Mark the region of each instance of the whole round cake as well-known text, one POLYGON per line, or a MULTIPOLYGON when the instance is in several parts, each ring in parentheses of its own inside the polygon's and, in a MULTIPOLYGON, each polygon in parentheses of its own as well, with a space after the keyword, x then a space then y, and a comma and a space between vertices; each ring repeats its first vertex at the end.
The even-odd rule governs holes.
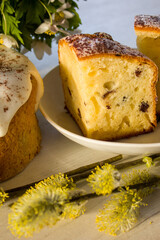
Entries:
POLYGON ((15 51, 5 47, 1 45, 0 48, 0 181, 3 181, 14 176, 25 168, 25 167, 34 157, 40 150, 41 135, 40 130, 36 116, 35 112, 37 111, 39 101, 43 94, 43 81, 34 65, 30 62, 28 58, 15 51))

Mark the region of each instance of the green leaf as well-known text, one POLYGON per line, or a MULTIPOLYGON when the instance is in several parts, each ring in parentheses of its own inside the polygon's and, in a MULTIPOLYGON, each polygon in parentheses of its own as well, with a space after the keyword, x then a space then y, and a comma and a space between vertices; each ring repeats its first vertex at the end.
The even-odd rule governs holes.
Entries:
POLYGON ((24 26, 22 32, 23 39, 25 48, 29 50, 31 50, 32 38, 32 36, 30 32, 26 27, 27 26, 24 26))
POLYGON ((16 17, 17 19, 21 19, 21 18, 25 19, 25 23, 28 24, 35 24, 40 25, 44 17, 45 11, 45 9, 40 2, 41 1, 35 0, 22 0, 19 4, 16 13, 16 17))
POLYGON ((69 30, 73 30, 77 28, 78 28, 81 23, 81 19, 80 19, 79 15, 73 7, 69 9, 71 10, 70 11, 74 13, 74 17, 70 19, 68 19, 69 23, 69 30))
POLYGON ((5 11, 9 14, 13 14, 15 12, 12 6, 8 4, 10 3, 8 2, 6 2, 5 7, 5 11))
POLYGON ((4 11, 5 1, 7 0, 2 0, 0 8, 2 13, 4 11))
POLYGON ((23 45, 23 41, 21 37, 21 32, 18 27, 19 22, 15 17, 13 14, 14 12, 14 10, 10 4, 9 1, 4 1, 3 10, 4 17, 2 19, 2 26, 3 32, 14 37, 17 41, 20 41, 23 45))
POLYGON ((78 8, 78 6, 76 2, 72 0, 68 0, 68 1, 72 7, 77 8, 78 8))

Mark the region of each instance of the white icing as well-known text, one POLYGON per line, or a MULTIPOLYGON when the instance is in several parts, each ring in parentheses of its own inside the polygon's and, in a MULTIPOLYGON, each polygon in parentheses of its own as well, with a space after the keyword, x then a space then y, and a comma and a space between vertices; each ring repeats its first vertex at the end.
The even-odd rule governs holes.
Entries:
POLYGON ((3 46, 0 46, 0 137, 5 136, 8 130, 9 125, 13 117, 17 111, 28 99, 31 93, 32 87, 31 78, 31 74, 37 80, 37 84, 38 88, 37 89, 36 109, 37 111, 38 104, 43 94, 43 82, 37 70, 34 65, 30 62, 28 58, 24 56, 17 52, 3 46))

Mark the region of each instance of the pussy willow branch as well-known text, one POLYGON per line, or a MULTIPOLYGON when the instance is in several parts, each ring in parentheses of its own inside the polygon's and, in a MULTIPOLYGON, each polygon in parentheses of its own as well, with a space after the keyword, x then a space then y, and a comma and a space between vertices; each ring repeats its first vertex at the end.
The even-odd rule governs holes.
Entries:
MULTIPOLYGON (((132 185, 127 185, 128 188, 129 186, 129 189, 134 189, 138 190, 147 188, 150 187, 148 188, 153 188, 154 191, 154 188, 159 187, 160 187, 160 177, 155 177, 157 176, 153 177, 149 180, 149 182, 140 183, 132 185)), ((83 201, 96 198, 104 196, 105 195, 101 194, 98 195, 94 192, 90 193, 89 193, 78 196, 76 194, 74 197, 73 195, 71 199, 67 200, 66 199, 66 203, 70 203, 74 202, 83 201)), ((122 187, 118 187, 113 190, 111 194, 119 193, 120 191, 120 189, 124 189, 124 191, 126 190, 126 186, 121 186, 122 187)), ((107 194, 109 195, 106 195, 107 198, 110 194, 107 194)), ((9 205, 12 206, 12 204, 9 205)))
MULTIPOLYGON (((115 165, 116 169, 119 170, 129 168, 134 166, 143 165, 141 164, 145 164, 147 163, 143 162, 143 158, 141 158, 128 162, 120 163, 115 165)), ((91 173, 91 171, 95 171, 93 170, 88 170, 84 172, 83 172, 80 174, 73 175, 72 177, 75 182, 79 181, 88 177, 91 173)), ((160 154, 153 154, 155 155, 150 155, 150 156, 153 160, 153 162, 160 161, 160 154)))
MULTIPOLYGON (((117 156, 104 160, 87 165, 70 171, 64 173, 64 175, 65 175, 71 178, 72 177, 73 177, 75 182, 76 182, 84 178, 83 175, 84 172, 87 172, 87 176, 91 173, 92 169, 93 171, 96 166, 101 166, 105 164, 106 163, 110 164, 122 159, 122 155, 117 155, 117 156), (82 178, 80 177, 81 175, 82 177, 82 178), (77 175, 77 180, 76 178, 77 175)), ((12 197, 14 196, 16 197, 22 194, 30 187, 35 185, 37 183, 43 180, 39 180, 39 181, 34 182, 26 185, 15 188, 10 189, 5 191, 7 193, 12 197)))
POLYGON ((97 162, 81 167, 76 169, 65 173, 68 177, 76 175, 82 173, 89 171, 91 171, 97 166, 101 167, 102 166, 106 163, 111 164, 117 162, 117 161, 122 159, 122 155, 118 155, 116 156, 105 160, 99 161, 101 162, 97 162))
MULTIPOLYGON (((77 182, 84 179, 88 177, 95 168, 97 166, 102 166, 106 163, 112 164, 117 162, 117 161, 122 159, 122 155, 118 155, 116 156, 111 158, 98 162, 87 165, 76 169, 71 171, 66 172, 63 174, 73 179, 74 182, 77 182)), ((17 197, 23 194, 29 187, 33 186, 37 183, 41 181, 40 179, 39 181, 19 187, 10 189, 5 191, 7 193, 8 193, 10 197, 17 197)), ((138 158, 140 159, 133 160, 133 161, 116 164, 116 169, 119 170, 131 167, 136 166, 143 164, 146 164, 143 162, 143 158, 138 158)), ((153 159, 153 162, 159 161, 160 159, 160 154, 154 154, 149 156, 153 159)))
MULTIPOLYGON (((139 158, 141 159, 137 159, 133 161, 122 163, 116 165, 116 169, 119 170, 131 167, 136 166, 143 164, 147 164, 144 162, 143 163, 143 158, 139 158)), ((160 154, 155 154, 148 156, 151 157, 153 161, 153 162, 160 161, 160 154)))
MULTIPOLYGON (((128 189, 134 189, 138 190, 143 189, 148 187, 153 188, 160 187, 160 178, 158 177, 152 177, 149 182, 135 184, 133 185, 128 185, 126 186, 130 188, 128 189)), ((70 200, 69 202, 79 201, 92 199, 95 198, 102 196, 105 196, 101 194, 99 195, 98 195, 94 192, 92 193, 90 193, 79 196, 73 196, 70 200)), ((118 187, 116 188, 112 191, 112 194, 120 192, 120 188, 118 187)), ((122 189, 126 190, 126 187, 125 186, 121 186, 121 190, 122 189)), ((110 195, 105 195, 108 196, 110 195)))

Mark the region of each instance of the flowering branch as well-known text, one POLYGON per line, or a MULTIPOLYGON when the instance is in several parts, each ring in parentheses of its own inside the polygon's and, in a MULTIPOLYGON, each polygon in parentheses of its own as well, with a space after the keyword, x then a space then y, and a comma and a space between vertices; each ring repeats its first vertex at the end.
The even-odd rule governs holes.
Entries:
MULTIPOLYGON (((35 42, 39 43, 40 41, 45 47, 45 44, 51 47, 52 41, 55 37, 55 35, 60 33, 68 35, 70 31, 72 31, 79 27, 81 20, 76 10, 78 6, 75 1, 71 0, 57 0, 53 1, 43 0, 34 1, 18 0, 13 1, 11 0, 2 0, 0 4, 0 43, 8 47, 13 47, 21 50, 21 46, 24 46, 26 50, 31 50, 34 45, 35 48, 35 42)), ((39 59, 44 55, 42 54, 40 55, 36 54, 39 59)))
MULTIPOLYGON (((122 169, 139 164, 153 165, 154 166, 155 161, 159 161, 159 155, 152 155, 153 159, 151 157, 147 157, 121 164, 117 163, 116 167, 111 164, 122 158, 122 155, 115 156, 116 157, 73 170, 68 173, 69 177, 65 174, 57 174, 37 183, 23 194, 11 207, 12 211, 9 215, 9 222, 11 231, 19 237, 23 235, 27 237, 38 231, 46 225, 54 225, 58 221, 64 218, 74 218, 84 213, 85 209, 85 204, 87 200, 101 196, 107 196, 114 193, 110 201, 106 204, 104 208, 97 217, 97 222, 100 230, 103 230, 111 234, 117 234, 123 231, 127 231, 136 223, 140 206, 145 205, 143 202, 143 198, 150 194, 155 188, 160 186, 160 177, 153 177, 145 170, 141 170, 137 171, 133 169, 130 175, 121 174, 117 169, 122 169), (93 191, 92 193, 85 193, 84 191, 77 188, 75 182, 84 178, 84 174, 93 191), (113 214, 119 214, 117 217, 113 214), (130 221, 129 226, 127 219, 130 221), (93 168, 98 164, 95 169, 93 168), (127 214, 128 211, 131 214, 127 214)), ((15 194, 15 189, 12 189, 7 192, 11 194, 9 195, 15 194)), ((19 194, 19 190, 24 191, 23 187, 16 190, 19 194)))
MULTIPOLYGON (((47 180, 38 184, 33 188, 29 189, 26 193, 15 202, 12 207, 12 211, 9 215, 9 219, 10 229, 13 234, 19 237, 23 236, 27 237, 32 236, 33 232, 38 232, 42 228, 47 225, 51 226, 56 224, 60 220, 64 218, 74 218, 84 213, 86 200, 96 198, 104 194, 97 195, 95 192, 86 194, 79 190, 74 188, 72 182, 70 187, 70 180, 67 180, 66 184, 64 184, 65 180, 64 176, 61 176, 60 182, 58 180, 58 186, 56 180, 54 187, 51 182, 47 180), (60 187, 59 182, 63 183, 60 187)), ((116 218, 116 222, 112 220, 111 225, 106 225, 106 221, 105 217, 107 209, 103 210, 97 218, 100 230, 104 230, 112 234, 116 234, 121 228, 125 231, 130 229, 137 220, 138 210, 141 205, 145 205, 142 199, 152 192, 152 188, 158 186, 159 178, 154 178, 148 183, 144 183, 118 188, 114 189, 112 193, 117 193, 121 195, 114 195, 112 200, 109 204, 111 207, 113 204, 112 212, 107 213, 108 218, 107 223, 111 220, 110 215, 111 213, 113 215, 115 210, 118 210, 121 217, 116 218), (117 204, 122 204, 123 208, 116 208, 117 204), (127 218, 129 222, 130 220, 130 226, 127 225, 127 218), (125 213, 129 213, 126 217, 125 213), (113 223, 115 224, 113 228, 113 223)))
MULTIPOLYGON (((97 166, 102 166, 106 163, 115 163, 117 161, 122 159, 122 155, 117 155, 117 156, 104 160, 87 165, 64 173, 64 176, 66 176, 75 180, 73 181, 76 182, 82 180, 84 178, 88 177, 88 176, 91 172, 97 166)), ((9 197, 16 197, 22 195, 29 187, 33 186, 43 180, 41 180, 25 185, 15 188, 9 189, 5 192, 7 193, 11 196, 9 197)))
MULTIPOLYGON (((64 176, 66 176, 73 179, 74 182, 77 182, 87 178, 92 172, 94 173, 95 168, 98 167, 99 167, 99 169, 107 163, 110 164, 115 163, 120 160, 122 159, 122 155, 117 155, 117 156, 104 160, 87 165, 70 171, 64 173, 64 176)), ((15 188, 9 189, 5 192, 8 194, 9 194, 10 198, 14 198, 19 196, 23 194, 29 187, 33 186, 43 180, 41 180, 25 185, 15 188)), ((146 159, 146 157, 144 158, 136 159, 136 160, 128 162, 120 163, 116 165, 116 169, 119 170, 120 170, 131 167, 140 165, 141 164, 145 164, 144 159, 146 159)), ((160 160, 159 155, 160 154, 155 154, 150 156, 150 160, 151 158, 153 163, 154 163, 160 160)), ((103 183, 103 185, 107 184, 108 180, 107 178, 105 182, 104 179, 102 179, 103 183)), ((107 175, 105 171, 106 177, 107 175)), ((88 178, 91 179, 91 178, 92 177, 88 178)), ((113 177, 112 180, 114 179, 115 180, 113 177)), ((102 186, 99 187, 102 188, 102 186)), ((103 173, 103 168, 102 171, 103 173)), ((101 176, 101 171, 100 174, 101 176)), ((100 184, 101 186, 101 181, 100 184)))

